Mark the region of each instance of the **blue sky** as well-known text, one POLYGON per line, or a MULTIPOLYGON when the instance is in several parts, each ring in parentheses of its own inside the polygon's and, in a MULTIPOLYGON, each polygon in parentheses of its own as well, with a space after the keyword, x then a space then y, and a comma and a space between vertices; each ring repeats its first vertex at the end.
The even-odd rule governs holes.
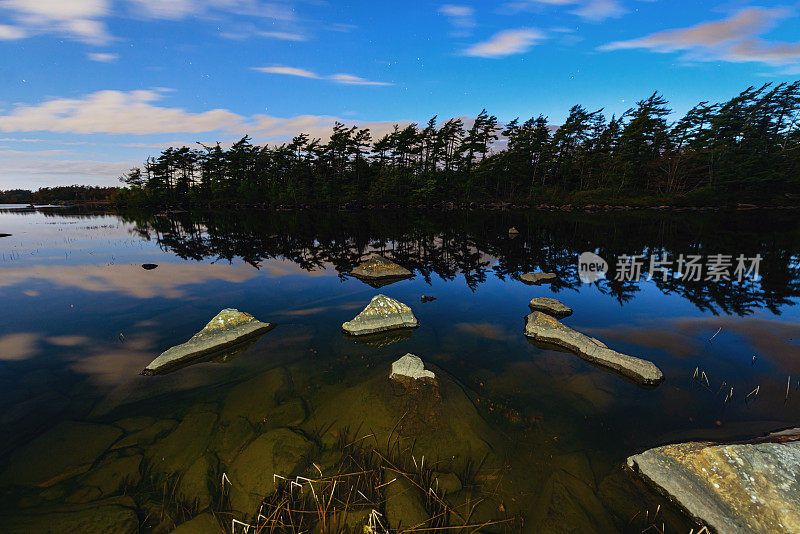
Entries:
POLYGON ((338 2, 318 0, 118 0, 0 0, 0 189, 76 183, 116 184, 118 174, 171 144, 230 141, 248 133, 258 142, 279 142, 303 130, 322 137, 334 120, 367 125, 379 134, 395 122, 475 116, 483 107, 504 121, 544 114, 557 125, 573 103, 618 114, 657 89, 669 99, 677 114, 701 100, 724 100, 751 84, 800 79, 800 4, 778 2, 654 0, 511 0, 507 2, 338 2))

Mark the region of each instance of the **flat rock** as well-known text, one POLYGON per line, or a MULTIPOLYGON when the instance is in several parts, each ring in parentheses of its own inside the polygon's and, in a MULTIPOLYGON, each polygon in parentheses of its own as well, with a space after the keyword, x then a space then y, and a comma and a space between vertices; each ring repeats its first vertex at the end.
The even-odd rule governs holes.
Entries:
POLYGON ((145 375, 152 375, 161 373, 181 367, 187 363, 259 335, 273 328, 273 324, 260 322, 251 315, 231 308, 223 310, 218 314, 199 332, 192 337, 189 341, 171 348, 161 354, 141 372, 145 375))
POLYGON ((349 273, 353 276, 363 280, 378 280, 390 278, 404 278, 409 277, 413 274, 408 270, 388 259, 382 256, 376 255, 363 262, 349 273))
POLYGON ((352 335, 362 335, 402 328, 413 328, 419 326, 419 322, 408 306, 394 299, 379 294, 372 299, 365 309, 352 320, 344 323, 341 327, 345 333, 352 335))
POLYGON ((530 311, 539 311, 555 317, 565 317, 572 314, 573 310, 556 299, 545 297, 536 297, 531 300, 529 304, 530 311))
POLYGON ((660 369, 650 361, 619 353, 607 347, 601 342, 574 330, 566 326, 554 318, 542 312, 536 311, 526 317, 525 335, 537 341, 554 344, 571 352, 589 362, 609 369, 641 385, 653 386, 662 382, 664 378, 660 369))
POLYGON ((70 477, 86 472, 105 451, 118 439, 122 432, 119 428, 113 426, 71 421, 63 421, 44 434, 39 436, 13 453, 8 460, 8 468, 0 477, 0 484, 5 485, 18 485, 48 487, 70 477))
POLYGON ((800 429, 796 429, 791 442, 779 435, 772 441, 731 444, 713 444, 705 442, 691 442, 658 447, 630 457, 627 462, 630 467, 680 505, 692 516, 720 533, 751 533, 800 532, 800 440, 800 429))
POLYGON ((539 284, 545 281, 550 280, 556 279, 558 277, 553 273, 536 272, 538 273, 526 273, 521 275, 520 278, 521 281, 528 284, 539 284))

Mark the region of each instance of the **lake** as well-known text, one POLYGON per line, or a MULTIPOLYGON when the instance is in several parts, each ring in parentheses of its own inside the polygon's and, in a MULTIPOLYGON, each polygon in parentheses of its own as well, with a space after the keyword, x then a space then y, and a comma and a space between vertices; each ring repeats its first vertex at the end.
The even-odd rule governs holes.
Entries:
POLYGON ((439 525, 468 524, 467 532, 640 532, 651 529, 688 533, 694 523, 624 468, 626 457, 652 447, 677 441, 742 439, 800 424, 800 311, 800 218, 795 210, 562 212, 558 211, 267 211, 115 214, 73 209, 0 210, 0 253, 0 454, 0 519, 6 532, 65 531, 165 532, 193 518, 229 532, 278 519, 258 519, 258 510, 281 510, 282 531, 292 532, 291 521, 309 521, 317 493, 291 487, 272 474, 301 475, 331 495, 331 506, 364 520, 373 508, 389 523, 397 506, 436 516, 439 525), (562 322, 624 353, 652 361, 664 372, 665 381, 647 389, 569 353, 529 341, 522 333, 532 297, 555 297, 575 311, 562 322), (277 326, 252 343, 163 375, 138 374, 161 352, 190 338, 223 308, 235 308, 277 326), (673 273, 647 280, 650 256, 731 256, 733 276, 737 256, 761 258, 757 277, 686 280, 673 273), (344 336, 340 326, 359 313, 379 293, 411 306, 420 328, 365 341, 344 336), (439 390, 398 396, 387 378, 392 363, 407 353, 415 354, 439 377, 439 390), (375 250, 412 271, 414 277, 376 288, 346 274, 375 250), (608 261, 607 278, 583 284, 578 275, 578 255, 589 250, 608 261), (640 280, 615 280, 618 256, 645 257, 640 280), (524 285, 519 275, 542 270, 558 276, 540 285, 524 285), (418 494, 410 505, 395 494, 402 483, 418 494))

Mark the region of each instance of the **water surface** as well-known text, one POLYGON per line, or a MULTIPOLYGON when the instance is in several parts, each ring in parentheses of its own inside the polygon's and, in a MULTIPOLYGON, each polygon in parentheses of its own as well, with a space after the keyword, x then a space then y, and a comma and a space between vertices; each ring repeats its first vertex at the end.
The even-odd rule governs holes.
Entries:
MULTIPOLYGON (((298 212, 184 213, 167 216, 40 210, 0 213, 0 259, 0 414, 0 451, 5 471, 36 470, 70 444, 54 443, 46 456, 31 444, 67 420, 118 428, 120 441, 135 432, 134 418, 165 428, 151 442, 101 450, 80 472, 44 484, 19 483, 24 477, 0 476, 5 497, 0 515, 11 519, 65 506, 93 506, 126 492, 144 530, 167 528, 146 511, 157 498, 137 496, 141 483, 89 493, 87 476, 112 460, 147 457, 179 422, 198 413, 213 413, 209 441, 203 445, 209 476, 230 470, 239 452, 265 428, 259 421, 234 436, 226 417, 245 417, 260 400, 232 402, 243 384, 280 372, 290 382, 279 403, 303 405, 302 414, 281 423, 314 443, 309 462, 329 448, 328 425, 367 435, 355 422, 374 424, 366 391, 385 377, 392 361, 411 351, 458 387, 458 398, 468 399, 466 421, 476 415, 484 425, 474 435, 492 450, 477 476, 495 516, 516 518, 503 527, 515 531, 640 531, 651 524, 642 517, 661 505, 667 512, 659 518, 671 532, 687 532, 692 523, 620 468, 627 456, 664 443, 696 439, 737 439, 800 424, 798 296, 800 292, 798 216, 793 211, 555 213, 551 212, 298 212), (622 254, 725 254, 763 257, 758 281, 615 281, 581 284, 577 274, 577 255, 591 250, 610 261, 622 254), (564 323, 598 338, 617 350, 651 360, 662 369, 667 380, 656 389, 645 389, 568 354, 536 346, 521 333, 531 297, 555 297, 576 310, 564 323), (158 353, 189 338, 222 309, 231 307, 279 325, 233 359, 196 364, 164 376, 146 377, 138 374, 158 353), (357 314, 379 292, 412 306, 422 326, 385 347, 367 345, 342 337, 341 324, 357 314), (380 251, 414 272, 415 277, 377 289, 344 275, 371 251, 380 251), (558 280, 537 287, 521 283, 519 274, 539 270, 557 273, 558 280), (697 368, 708 380, 691 380, 697 368), (512 225, 521 233, 513 239, 507 232, 512 225), (435 296, 436 301, 420 303, 421 295, 435 296)), ((171 466, 178 477, 196 464, 196 457, 171 466)), ((420 447, 437 448, 422 437, 420 447)))

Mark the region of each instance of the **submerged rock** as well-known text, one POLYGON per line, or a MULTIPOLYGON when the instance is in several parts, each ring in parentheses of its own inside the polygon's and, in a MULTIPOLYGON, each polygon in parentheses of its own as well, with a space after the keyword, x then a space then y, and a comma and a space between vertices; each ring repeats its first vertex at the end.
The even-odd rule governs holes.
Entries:
POLYGON ((252 315, 229 308, 223 310, 216 316, 199 332, 192 337, 189 341, 171 348, 161 354, 144 369, 141 374, 146 375, 152 375, 167 372, 191 362, 242 342, 274 328, 274 324, 259 322, 252 315))
POLYGON ((526 273, 521 275, 520 278, 521 281, 528 284, 539 284, 543 282, 548 280, 552 280, 557 278, 556 274, 552 273, 536 272, 538 273, 526 273))
POLYGON ((422 295, 420 299, 422 303, 424 303, 434 301, 436 300, 436 297, 430 296, 422 295))
POLYGON ((573 310, 556 299, 545 297, 538 297, 532 299, 529 304, 529 308, 533 311, 538 311, 543 312, 555 317, 565 317, 572 314, 573 310))
POLYGON ((114 426, 68 421, 63 421, 47 432, 39 436, 12 454, 8 461, 8 468, 0 477, 0 484, 48 487, 70 477, 86 472, 123 432, 114 426))
POLYGON ((313 444, 300 434, 288 429, 283 428, 266 432, 254 440, 239 454, 230 467, 228 474, 231 481, 230 501, 233 510, 250 515, 255 514, 262 499, 274 491, 276 482, 281 480, 277 477, 287 477, 299 473, 306 464, 309 454, 313 448, 313 444))
POLYGON ((392 531, 401 531, 405 529, 425 530, 430 518, 422 502, 420 489, 403 476, 384 469, 384 485, 385 504, 387 520, 392 531))
POLYGON ((630 467, 684 508, 689 514, 720 533, 787 532, 800 532, 800 438, 800 429, 795 429, 793 435, 773 435, 764 441, 734 444, 715 444, 704 442, 692 442, 658 447, 630 457, 627 462, 630 467))
POLYGON ((351 321, 346 322, 341 326, 344 332, 353 335, 363 335, 401 328, 413 328, 419 326, 419 322, 408 306, 394 299, 381 295, 376 295, 363 311, 351 321))
POLYGON ((413 275, 410 271, 382 256, 376 255, 363 262, 352 270, 349 274, 366 282, 379 281, 387 281, 390 283, 413 275))
POLYGON ((656 385, 663 381, 663 374, 659 368, 651 362, 617 352, 605 346, 602 342, 571 329, 552 317, 540 311, 536 311, 526 317, 525 335, 541 342, 552 343, 566 349, 591 363, 608 368, 623 376, 628 378, 641 385, 656 385))
POLYGON ((111 498, 86 504, 59 505, 50 507, 38 507, 34 510, 9 513, 0 513, 0 524, 4 533, 63 533, 130 534, 139 533, 139 521, 136 514, 136 502, 129 496, 111 498))
POLYGON ((180 524, 176 529, 172 531, 172 534, 218 534, 224 531, 212 514, 211 512, 205 512, 184 523, 180 524))

